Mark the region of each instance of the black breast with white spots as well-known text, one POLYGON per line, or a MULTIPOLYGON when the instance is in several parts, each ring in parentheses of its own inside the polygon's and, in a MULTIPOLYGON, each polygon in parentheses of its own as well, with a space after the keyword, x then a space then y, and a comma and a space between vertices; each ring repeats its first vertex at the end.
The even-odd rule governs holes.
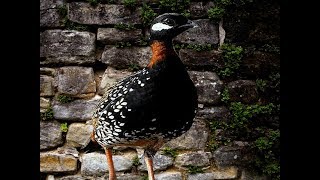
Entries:
POLYGON ((188 76, 184 77, 186 74, 182 77, 176 76, 174 77, 166 70, 162 66, 152 69, 145 68, 133 75, 128 77, 116 84, 100 102, 93 116, 96 120, 95 125, 95 140, 101 145, 106 146, 110 146, 118 144, 125 144, 136 140, 152 138, 154 137, 168 139, 179 136, 190 128, 194 117, 197 104, 196 102, 197 98, 194 86, 188 76))

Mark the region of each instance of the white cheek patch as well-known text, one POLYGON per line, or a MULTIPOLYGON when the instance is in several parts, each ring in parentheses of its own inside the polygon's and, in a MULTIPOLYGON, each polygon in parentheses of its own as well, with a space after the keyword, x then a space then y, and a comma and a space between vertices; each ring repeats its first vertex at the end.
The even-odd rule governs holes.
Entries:
POLYGON ((153 25, 151 29, 154 31, 160 31, 166 29, 170 29, 174 26, 170 26, 162 23, 157 23, 153 25))

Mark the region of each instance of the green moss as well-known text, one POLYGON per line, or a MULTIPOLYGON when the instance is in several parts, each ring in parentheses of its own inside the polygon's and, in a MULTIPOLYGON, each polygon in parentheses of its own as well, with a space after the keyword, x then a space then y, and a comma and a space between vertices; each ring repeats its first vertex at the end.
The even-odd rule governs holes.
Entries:
POLYGON ((220 21, 223 17, 224 16, 226 7, 232 3, 231 0, 216 0, 215 2, 215 6, 209 9, 208 8, 207 14, 210 20, 215 21, 213 22, 217 22, 220 21))
POLYGON ((226 12, 226 8, 227 8, 231 5, 242 6, 250 2, 253 2, 253 0, 214 0, 215 6, 209 9, 207 12, 209 19, 215 22, 220 21, 223 17, 226 12))
POLYGON ((89 30, 89 26, 88 25, 84 25, 70 21, 67 16, 68 10, 66 5, 63 5, 58 7, 58 13, 61 17, 61 21, 62 25, 64 25, 66 29, 71 30, 83 31, 87 31, 89 30))
POLYGON ((221 95, 222 98, 221 99, 222 102, 227 103, 229 102, 230 98, 229 90, 226 88, 225 87, 221 95))
POLYGON ((91 6, 95 6, 99 4, 98 3, 101 1, 99 0, 86 0, 91 6))
POLYGON ((222 8, 218 6, 210 8, 207 12, 209 19, 216 22, 216 21, 220 21, 223 16, 225 12, 224 8, 222 8))
POLYGON ((174 48, 177 50, 182 49, 190 49, 194 50, 198 52, 203 51, 210 51, 214 49, 213 45, 209 44, 174 44, 174 48))
POLYGON ((85 25, 73 22, 66 18, 64 20, 63 18, 63 23, 66 29, 70 30, 85 31, 89 31, 89 29, 90 29, 88 25, 85 25))
POLYGON ((60 126, 61 131, 63 132, 67 132, 68 130, 68 124, 66 123, 62 123, 60 126))
MULTIPOLYGON (((207 146, 210 150, 210 151, 214 152, 221 144, 220 145, 220 141, 216 141, 214 137, 213 137, 209 139, 207 146)), ((210 123, 212 123, 211 121, 210 123)), ((210 125, 211 127, 211 124, 210 125)))
POLYGON ((276 88, 280 91, 279 87, 280 89, 280 73, 278 72, 272 72, 269 76, 271 83, 272 88, 276 88))
POLYGON ((140 162, 138 156, 135 156, 132 160, 132 165, 134 166, 138 166, 142 164, 140 162))
POLYGON ((204 172, 201 167, 190 165, 187 166, 188 172, 188 173, 193 174, 199 173, 203 173, 204 172))
POLYGON ((221 130, 219 138, 214 135, 210 138, 208 146, 212 152, 221 145, 228 145, 234 141, 238 140, 251 142, 250 145, 250 155, 251 159, 247 165, 248 166, 254 168, 256 171, 276 179, 279 175, 279 163, 280 155, 279 151, 280 139, 280 133, 279 129, 275 129, 267 126, 267 124, 261 124, 261 120, 272 117, 277 112, 279 107, 271 103, 263 105, 259 104, 247 105, 240 102, 231 102, 229 105, 231 116, 228 122, 216 121, 210 121, 210 129, 213 134, 218 130, 221 130))
POLYGON ((137 5, 137 1, 135 0, 124 0, 123 2, 125 6, 126 7, 130 9, 130 10, 134 10, 135 9, 137 5))
POLYGON ((217 0, 215 1, 216 5, 221 6, 227 6, 231 4, 232 2, 232 0, 217 0))
POLYGON ((129 31, 137 28, 133 27, 135 26, 131 24, 117 23, 119 24, 115 24, 114 27, 115 28, 120 30, 124 30, 129 31))
POLYGON ((57 98, 58 101, 62 103, 68 103, 73 101, 74 99, 75 98, 67 95, 58 95, 57 98))
POLYGON ((140 14, 142 21, 142 22, 145 27, 150 25, 153 20, 157 15, 150 6, 149 6, 145 3, 143 3, 141 11, 141 16, 140 14))
POLYGON ((186 16, 186 17, 190 16, 189 8, 190 4, 190 0, 181 0, 177 1, 167 0, 160 0, 159 2, 159 6, 163 13, 164 12, 173 12, 180 13, 186 16))
POLYGON ((147 37, 141 36, 137 43, 139 46, 147 46, 149 42, 149 39, 147 37))
POLYGON ((120 48, 130 47, 133 45, 129 42, 117 42, 115 45, 115 47, 120 48))
POLYGON ((237 46, 230 44, 224 44, 220 47, 221 49, 224 62, 224 68, 220 70, 218 74, 222 76, 223 77, 228 77, 232 75, 239 69, 240 65, 243 55, 243 49, 241 46, 237 46))
POLYGON ((53 110, 50 106, 45 112, 40 113, 40 119, 43 120, 52 120, 53 118, 53 110))
POLYGON ((171 147, 166 147, 162 150, 162 154, 170 156, 174 158, 176 158, 178 154, 177 150, 175 149, 169 148, 171 147))
POLYGON ((267 81, 262 79, 257 79, 256 81, 256 85, 258 89, 259 90, 263 92, 265 91, 267 85, 267 81))
POLYGON ((67 16, 68 10, 66 5, 60 5, 62 6, 58 6, 58 14, 63 18, 65 18, 67 16))
POLYGON ((279 151, 280 141, 280 131, 278 130, 267 129, 263 131, 262 136, 256 139, 251 147, 254 152, 255 152, 253 160, 251 161, 251 165, 258 170, 259 173, 268 175, 274 179, 280 179, 280 165, 279 161, 280 157, 279 151))
POLYGON ((140 66, 137 64, 132 63, 132 64, 129 65, 128 70, 134 72, 140 70, 140 66))
POLYGON ((140 180, 148 180, 148 175, 143 175, 145 176, 142 176, 140 180))
POLYGON ((116 0, 101 0, 101 2, 108 4, 114 4, 118 1, 116 0))
POLYGON ((276 54, 280 54, 280 47, 274 45, 264 44, 265 45, 261 46, 262 47, 258 49, 265 52, 275 53, 276 54))
POLYGON ((253 105, 245 105, 240 102, 232 102, 230 108, 233 118, 233 122, 235 123, 239 123, 240 125, 244 125, 248 122, 249 118, 251 118, 255 115, 264 114, 268 114, 270 115, 275 108, 274 104, 272 103, 270 103, 266 105, 261 105, 257 104, 253 105))

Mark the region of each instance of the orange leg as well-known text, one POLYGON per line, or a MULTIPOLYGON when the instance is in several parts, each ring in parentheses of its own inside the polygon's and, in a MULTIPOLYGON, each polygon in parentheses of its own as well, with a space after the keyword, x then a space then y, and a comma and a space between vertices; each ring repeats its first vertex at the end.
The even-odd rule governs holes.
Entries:
POLYGON ((112 148, 104 148, 105 150, 106 155, 107 159, 108 166, 109 168, 109 180, 116 180, 116 178, 114 166, 112 156, 112 148))
POLYGON ((90 137, 92 142, 96 143, 95 138, 95 131, 92 132, 90 137))
POLYGON ((151 180, 155 180, 154 176, 153 167, 153 162, 152 157, 149 157, 145 155, 144 158, 146 163, 148 174, 148 179, 151 180))

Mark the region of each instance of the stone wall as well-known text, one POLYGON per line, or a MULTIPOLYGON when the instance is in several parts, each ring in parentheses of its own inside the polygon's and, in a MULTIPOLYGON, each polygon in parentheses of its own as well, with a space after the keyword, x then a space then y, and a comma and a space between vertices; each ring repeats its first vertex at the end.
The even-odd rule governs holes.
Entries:
MULTIPOLYGON (((40 114, 40 167, 41 179, 59 179, 63 180, 72 179, 82 180, 87 179, 106 179, 108 174, 106 159, 102 148, 90 143, 90 134, 93 128, 91 124, 91 118, 94 108, 101 97, 114 83, 147 65, 151 55, 151 49, 144 41, 148 36, 148 26, 144 24, 141 16, 142 6, 140 0, 135 8, 128 8, 123 0, 107 1, 101 1, 94 5, 95 1, 53 0, 40 0, 40 114), (135 27, 128 30, 121 30, 114 26, 122 23, 129 24, 135 27)), ((174 39, 174 44, 210 45, 211 49, 199 50, 185 46, 176 49, 197 88, 199 96, 199 110, 191 128, 187 133, 165 144, 155 156, 154 161, 157 180, 173 180, 252 179, 267 179, 267 176, 254 174, 249 166, 245 166, 241 163, 247 160, 247 152, 251 142, 246 139, 233 139, 222 144, 217 142, 226 134, 219 134, 223 129, 215 129, 211 127, 215 121, 228 123, 233 116, 230 106, 226 101, 225 89, 229 91, 228 102, 241 102, 245 104, 265 104, 271 102, 278 102, 277 95, 272 91, 261 91, 261 85, 257 79, 266 79, 270 73, 279 71, 279 52, 264 47, 272 47, 279 44, 278 23, 273 28, 267 25, 277 23, 279 13, 278 4, 273 2, 249 3, 242 6, 228 6, 223 21, 215 22, 209 20, 207 13, 208 9, 215 7, 215 1, 192 1, 188 6, 190 17, 201 27, 184 33, 174 39), (235 76, 225 77, 218 72, 225 67, 223 52, 219 47, 225 43, 231 43, 243 47, 245 53, 242 58, 241 65, 235 76), (268 4, 266 12, 263 5, 268 4), (215 148, 210 148, 216 143, 215 148)), ((115 147, 114 154, 115 169, 120 180, 133 180, 144 179, 147 173, 141 149, 136 149, 115 147)), ((157 13, 161 12, 159 1, 147 0, 147 4, 157 13)), ((271 123, 279 124, 278 114, 275 114, 271 123)), ((275 129, 279 128, 276 124, 275 129)))

